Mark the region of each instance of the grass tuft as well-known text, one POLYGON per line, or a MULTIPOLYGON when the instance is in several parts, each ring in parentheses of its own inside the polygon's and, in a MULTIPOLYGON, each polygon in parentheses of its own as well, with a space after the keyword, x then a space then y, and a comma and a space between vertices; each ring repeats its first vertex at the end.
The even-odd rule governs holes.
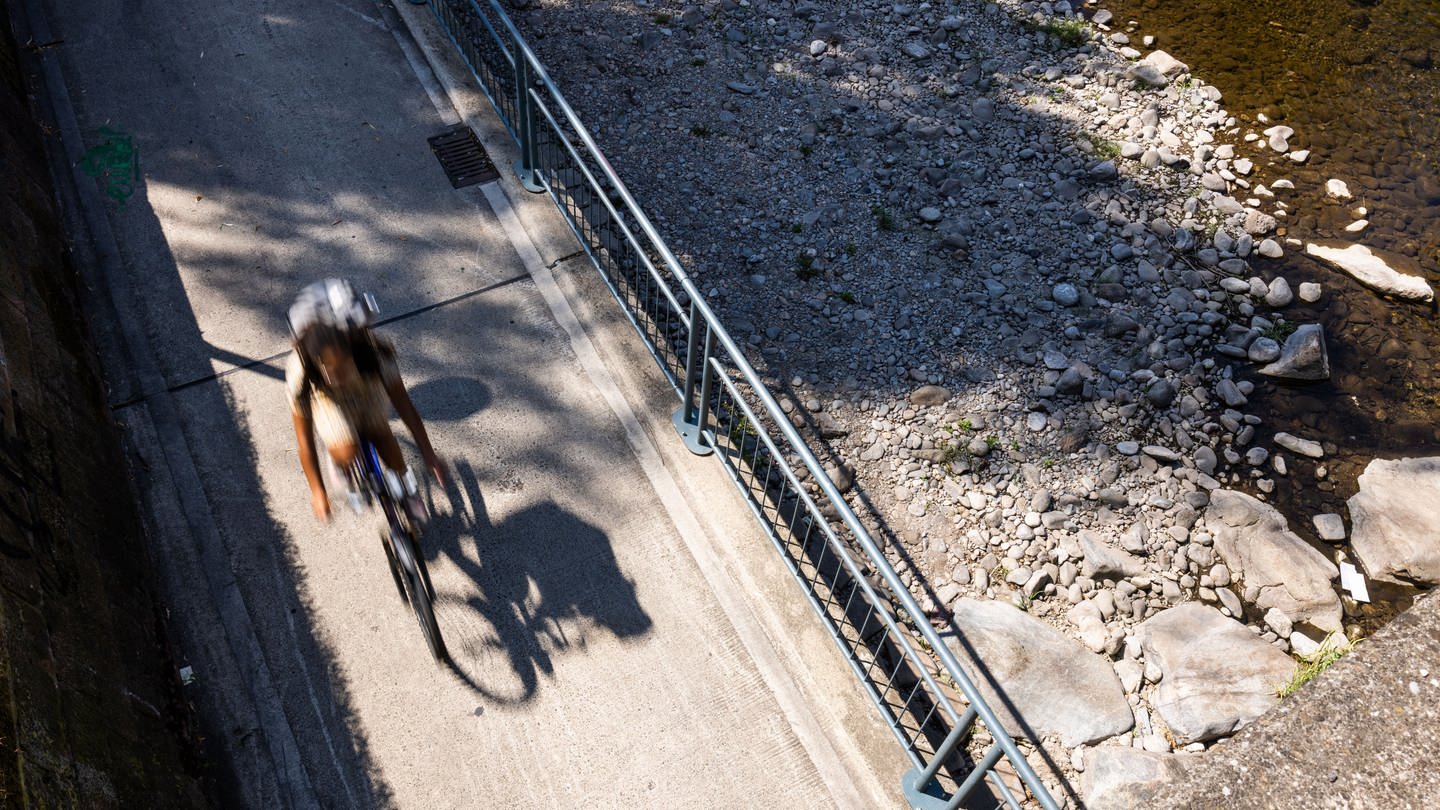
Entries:
POLYGON ((1277 690, 1277 695, 1282 698, 1292 695, 1355 648, 1359 641, 1349 641, 1341 633, 1332 633, 1325 640, 1317 651, 1304 662, 1291 679, 1277 690))

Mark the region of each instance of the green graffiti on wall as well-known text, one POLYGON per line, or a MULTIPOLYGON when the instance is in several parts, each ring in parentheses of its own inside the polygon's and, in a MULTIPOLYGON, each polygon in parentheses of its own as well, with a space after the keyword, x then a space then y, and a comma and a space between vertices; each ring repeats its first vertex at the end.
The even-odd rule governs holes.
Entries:
POLYGON ((136 177, 135 150, 130 135, 102 127, 98 133, 105 138, 103 142, 87 151, 81 160, 80 167, 86 174, 100 180, 104 194, 122 205, 134 194, 136 177))

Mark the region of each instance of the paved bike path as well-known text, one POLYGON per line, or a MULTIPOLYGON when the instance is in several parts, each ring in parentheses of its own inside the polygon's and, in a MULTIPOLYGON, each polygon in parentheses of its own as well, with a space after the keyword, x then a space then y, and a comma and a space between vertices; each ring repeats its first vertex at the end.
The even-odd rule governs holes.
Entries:
POLYGON ((237 0, 166 4, 116 0, 20 0, 47 31, 85 147, 114 173, 78 195, 93 216, 76 225, 95 242, 79 259, 93 263, 90 296, 115 411, 138 446, 172 629, 195 679, 188 688, 208 719, 212 751, 235 776, 222 787, 241 806, 427 807, 870 806, 894 803, 890 767, 832 728, 867 724, 835 651, 814 640, 798 592, 768 590, 772 605, 747 604, 732 586, 753 583, 736 547, 769 554, 739 511, 719 520, 696 510, 694 491, 723 484, 715 473, 647 443, 663 393, 632 368, 610 378, 622 325, 604 301, 571 310, 561 293, 586 287, 576 244, 528 222, 542 211, 496 185, 453 191, 425 142, 455 119, 443 90, 474 97, 451 76, 431 76, 396 9, 371 0, 295 3, 237 0), (438 515, 425 540, 453 669, 432 665, 415 622, 395 596, 370 515, 315 524, 299 470, 281 380, 285 306, 301 284, 325 274, 351 275, 380 298, 412 395, 454 472, 448 486, 429 491, 438 515), (136 183, 119 181, 131 153, 136 183))

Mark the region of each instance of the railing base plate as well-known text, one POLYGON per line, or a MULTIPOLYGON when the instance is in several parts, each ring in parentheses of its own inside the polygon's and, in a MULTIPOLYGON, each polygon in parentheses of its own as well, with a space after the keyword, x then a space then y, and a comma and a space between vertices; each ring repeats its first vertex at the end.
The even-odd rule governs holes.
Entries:
POLYGON ((919 769, 912 769, 902 777, 903 794, 910 807, 916 810, 946 810, 951 804, 953 797, 946 796, 934 778, 930 778, 925 786, 917 784, 921 775, 919 769))
POLYGON ((686 409, 682 407, 674 413, 672 421, 686 446, 693 454, 704 456, 713 453, 713 448, 706 443, 703 438, 703 432, 699 426, 690 423, 687 419, 686 409))
POLYGON ((514 162, 514 169, 518 178, 525 189, 533 193, 539 193, 546 190, 545 184, 538 179, 537 172, 525 169, 521 161, 514 162))

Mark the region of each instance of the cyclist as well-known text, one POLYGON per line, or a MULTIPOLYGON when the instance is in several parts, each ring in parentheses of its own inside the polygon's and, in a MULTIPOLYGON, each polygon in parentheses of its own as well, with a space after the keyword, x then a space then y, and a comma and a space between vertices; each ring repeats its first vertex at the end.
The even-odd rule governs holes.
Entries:
POLYGON ((416 441, 425 463, 438 482, 444 482, 444 465, 431 446, 426 429, 400 378, 393 343, 371 330, 376 308, 373 297, 360 293, 351 281, 330 277, 303 288, 288 313, 294 348, 286 363, 286 381, 301 463, 311 491, 312 508, 319 519, 328 520, 331 509, 315 441, 317 435, 336 471, 348 469, 358 453, 360 437, 373 443, 383 463, 402 484, 406 509, 414 520, 423 523, 428 516, 415 481, 387 419, 391 405, 416 441))

